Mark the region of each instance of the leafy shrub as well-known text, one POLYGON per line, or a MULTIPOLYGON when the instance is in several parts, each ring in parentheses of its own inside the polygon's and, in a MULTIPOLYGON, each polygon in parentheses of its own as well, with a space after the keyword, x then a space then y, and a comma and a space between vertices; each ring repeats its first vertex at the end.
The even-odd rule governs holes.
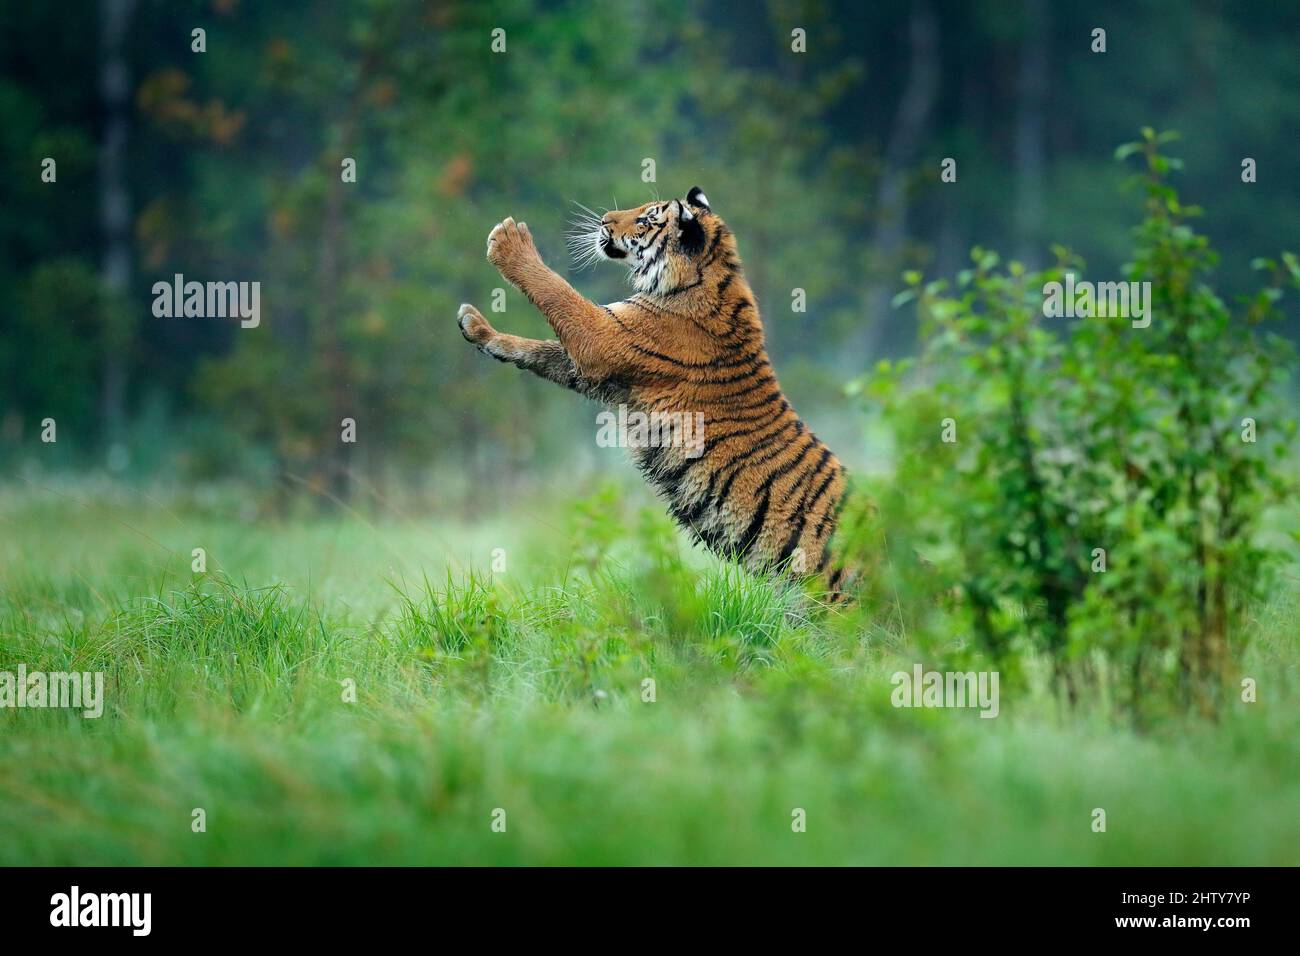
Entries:
POLYGON ((1291 351, 1284 341, 1257 328, 1278 315, 1283 286, 1300 283, 1300 265, 1293 254, 1253 263, 1266 277, 1266 287, 1229 309, 1208 282, 1218 257, 1189 223, 1200 211, 1182 204, 1167 177, 1180 164, 1160 151, 1172 135, 1143 130, 1143 140, 1120 147, 1116 158, 1143 157, 1144 214, 1124 280, 1150 283, 1147 327, 1128 308, 1058 324, 1044 318, 1048 284, 1082 272, 1082 261, 1058 246, 1054 266, 1038 272, 979 248, 953 286, 909 273, 897 302, 915 300, 927 344, 919 360, 881 365, 855 387, 882 401, 897 442, 898 472, 881 502, 881 523, 897 544, 910 543, 934 562, 936 583, 958 587, 962 620, 980 648, 1013 673, 1035 658, 1050 661, 1054 687, 1072 701, 1085 694, 1110 693, 1138 720, 1165 704, 1215 713, 1231 676, 1233 654, 1246 640, 1245 614, 1266 583, 1270 556, 1256 541, 1267 507, 1286 491, 1279 464, 1295 426, 1284 418, 1277 389, 1291 351))

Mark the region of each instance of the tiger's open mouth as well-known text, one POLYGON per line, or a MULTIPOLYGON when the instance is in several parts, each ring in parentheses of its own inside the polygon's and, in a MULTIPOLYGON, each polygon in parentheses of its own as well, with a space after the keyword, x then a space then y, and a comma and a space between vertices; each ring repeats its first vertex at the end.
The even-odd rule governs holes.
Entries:
POLYGON ((601 250, 608 258, 615 259, 622 259, 627 257, 628 253, 616 246, 610 236, 602 236, 600 240, 600 246, 601 250))

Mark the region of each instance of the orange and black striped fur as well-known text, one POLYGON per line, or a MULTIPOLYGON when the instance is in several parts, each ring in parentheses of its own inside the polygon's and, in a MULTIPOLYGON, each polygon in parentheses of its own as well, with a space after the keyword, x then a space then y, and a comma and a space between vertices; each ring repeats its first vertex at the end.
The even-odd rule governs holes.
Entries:
POLYGON ((777 570, 797 576, 820 574, 832 602, 841 599, 844 571, 829 546, 846 490, 845 470, 829 449, 808 429, 783 395, 766 352, 758 307, 743 273, 734 236, 697 186, 683 200, 657 201, 591 219, 580 255, 620 261, 630 269, 634 295, 608 306, 590 302, 543 262, 526 224, 507 218, 492 229, 487 242, 487 259, 541 311, 555 332, 558 340, 540 341, 497 332, 473 305, 461 305, 458 322, 465 338, 485 353, 608 404, 624 403, 634 411, 703 414, 703 447, 649 447, 633 449, 634 463, 666 499, 674 518, 711 549, 756 571, 777 570))

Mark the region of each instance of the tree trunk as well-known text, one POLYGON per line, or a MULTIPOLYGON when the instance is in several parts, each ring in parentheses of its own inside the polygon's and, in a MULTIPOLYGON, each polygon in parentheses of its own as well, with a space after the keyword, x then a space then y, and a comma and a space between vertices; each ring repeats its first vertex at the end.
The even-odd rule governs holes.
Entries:
POLYGON ((343 116, 337 126, 337 135, 332 138, 338 152, 327 148, 324 160, 327 188, 321 238, 318 277, 318 316, 314 338, 318 348, 330 421, 324 423, 327 436, 323 463, 328 491, 339 502, 348 502, 353 492, 353 464, 350 445, 341 440, 342 419, 356 418, 357 441, 370 441, 367 423, 361 420, 358 403, 352 391, 351 368, 342 335, 343 310, 340 300, 346 241, 346 189, 351 188, 341 180, 340 160, 353 155, 358 136, 362 98, 379 58, 378 42, 364 54, 343 116))
MULTIPOLYGON (((341 438, 342 420, 349 417, 360 419, 350 400, 349 367, 341 338, 340 272, 343 267, 343 184, 336 168, 329 182, 321 239, 319 271, 320 287, 317 338, 330 418, 325 424, 328 433, 332 432, 326 444, 325 465, 327 487, 331 495, 343 502, 349 501, 352 488, 349 447, 341 438)), ((343 155, 347 155, 351 130, 349 122, 343 144, 343 155)), ((358 431, 367 428, 367 424, 357 420, 358 431)))
POLYGON ((912 9, 908 29, 910 52, 909 73, 884 155, 883 170, 877 192, 874 230, 869 246, 869 269, 872 277, 865 295, 864 329, 860 338, 857 358, 859 365, 870 362, 888 336, 892 290, 895 285, 907 232, 907 179, 937 95, 940 77, 938 42, 938 23, 929 2, 918 2, 912 9))
MULTIPOLYGON (((106 117, 99 159, 100 193, 100 221, 103 245, 101 276, 104 297, 103 358, 100 404, 102 439, 109 449, 117 448, 123 440, 127 375, 133 320, 124 303, 128 295, 131 270, 130 202, 126 179, 130 79, 124 41, 135 0, 101 0, 99 5, 101 58, 99 87, 106 117)), ((109 461, 121 460, 115 452, 109 461)))
POLYGON ((1045 109, 1048 80, 1049 10, 1046 0, 1026 0, 1026 29, 1022 46, 1017 86, 1017 110, 1015 136, 1015 169, 1016 173, 1015 218, 1017 257, 1031 269, 1040 267, 1041 254, 1036 245, 1041 235, 1044 203, 1045 135, 1046 118, 1045 109))

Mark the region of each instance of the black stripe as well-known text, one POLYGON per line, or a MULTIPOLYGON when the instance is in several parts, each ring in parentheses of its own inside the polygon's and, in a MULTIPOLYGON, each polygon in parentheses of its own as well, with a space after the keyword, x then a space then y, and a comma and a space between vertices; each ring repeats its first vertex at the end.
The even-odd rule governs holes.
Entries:
POLYGON ((647 454, 640 458, 638 464, 643 471, 648 473, 652 473, 658 470, 660 460, 666 452, 666 447, 662 445, 649 447, 647 454))
MULTIPOLYGON (((731 469, 727 479, 718 496, 720 501, 724 501, 728 498, 732 485, 743 469, 736 465, 758 452, 770 447, 783 432, 784 428, 763 441, 753 446, 744 453, 734 457, 730 462, 720 468, 718 474, 727 469, 731 469)), ((776 449, 769 454, 750 463, 750 467, 756 467, 774 459, 787 449, 805 431, 802 421, 795 419, 795 434, 790 438, 789 442, 776 449)))
POLYGON ((699 286, 703 281, 702 273, 697 270, 697 276, 696 280, 686 285, 676 287, 661 293, 665 296, 674 296, 699 286))
POLYGON ((692 467, 707 460, 711 451, 719 444, 729 439, 762 432, 777 423, 788 407, 781 407, 773 414, 739 421, 761 421, 762 423, 750 429, 740 429, 736 431, 715 435, 706 441, 701 457, 690 459, 686 459, 670 472, 663 474, 656 479, 657 483, 675 486, 692 467))
MULTIPOLYGON (((771 487, 775 480, 795 467, 801 462, 814 445, 810 442, 805 445, 799 457, 780 466, 767 476, 764 482, 760 487, 764 494, 765 503, 770 499, 771 487)), ((736 476, 740 473, 741 469, 735 468, 719 496, 719 501, 725 501, 736 476)), ((784 449, 779 450, 752 464, 761 464, 775 457, 784 449)), ((801 427, 798 432, 803 432, 801 427)))
MULTIPOLYGON (((767 385, 776 385, 775 376, 769 373, 747 387, 734 392, 729 392, 718 395, 711 396, 711 400, 720 402, 724 404, 731 404, 725 400, 741 397, 767 385)), ((770 397, 775 398, 781 394, 779 387, 773 389, 770 397)), ((695 383, 705 385, 714 383, 695 383)))
MULTIPOLYGON (((768 364, 764 347, 760 345, 739 358, 723 363, 714 364, 713 368, 720 370, 735 368, 748 363, 753 362, 760 366, 768 364)), ((712 381, 717 384, 717 379, 712 381)))
POLYGON ((616 313, 612 309, 607 306, 604 306, 604 311, 610 315, 610 316, 621 329, 626 332, 630 332, 631 331, 616 313))
POLYGON ((808 502, 806 510, 811 511, 816 505, 835 478, 839 473, 839 469, 832 469, 831 473, 825 478, 814 494, 811 501, 808 502))
MULTIPOLYGON (((801 421, 797 419, 781 423, 781 415, 775 415, 762 424, 751 428, 743 428, 736 432, 729 432, 713 439, 714 444, 708 446, 701 458, 704 458, 719 445, 734 438, 743 438, 752 434, 760 434, 778 423, 782 426, 756 445, 750 445, 744 454, 721 463, 710 460, 710 467, 716 478, 739 460, 764 449, 771 445, 772 440, 791 425, 794 424, 794 434, 798 435, 801 421)), ((713 484, 711 480, 707 487, 712 490, 713 484)))
MULTIPOLYGON (((644 293, 636 293, 631 297, 624 301, 653 314, 689 321, 708 335, 717 338, 721 337, 717 329, 711 327, 695 316, 678 313, 663 307, 652 301, 647 300, 644 293)), ((738 271, 733 264, 729 269, 729 274, 724 277, 716 292, 721 303, 722 294, 734 279, 738 271)), ((731 315, 733 323, 739 309, 731 315)))
MULTIPOLYGON (((757 453, 771 447, 772 443, 790 426, 794 425, 794 433, 790 438, 791 443, 802 435, 805 429, 801 420, 796 418, 791 421, 786 422, 781 429, 764 438, 761 442, 752 444, 742 451, 733 455, 729 460, 717 464, 716 469, 720 475, 733 469, 738 463, 750 458, 757 453)), ((771 454, 751 463, 751 466, 765 463, 780 453, 779 449, 771 454)), ((734 475, 738 473, 739 469, 730 472, 734 475)))
MULTIPOLYGON (((714 497, 714 490, 717 480, 726 474, 726 480, 715 497, 720 504, 727 500, 736 479, 744 469, 737 465, 756 453, 771 448, 784 432, 784 427, 743 453, 735 456, 731 460, 714 471, 706 492, 710 497, 714 497)), ((753 464, 761 464, 779 455, 786 445, 781 447, 753 464)), ((797 439, 797 433, 790 440, 797 439)))
MULTIPOLYGON (((752 436, 760 433, 771 427, 781 423, 784 416, 784 408, 774 414, 769 415, 764 418, 752 419, 762 423, 752 428, 739 429, 716 436, 716 442, 707 448, 710 453, 724 442, 733 439, 752 436)), ((792 424, 797 424, 798 418, 782 422, 782 428, 788 427, 792 424)), ((727 467, 723 465, 717 467, 727 467)))
MULTIPOLYGON (((754 352, 740 359, 736 359, 729 363, 719 364, 717 358, 711 359, 701 362, 694 362, 675 358, 630 342, 632 349, 642 354, 668 363, 675 366, 687 369, 723 369, 735 367, 747 361, 754 361, 763 351, 761 347, 754 352)), ((705 379, 698 384, 715 384, 718 382, 705 379)), ((619 324, 626 330, 621 321, 619 324)))
POLYGON ((771 412, 752 417, 731 419, 733 421, 743 423, 761 423, 752 428, 745 428, 713 435, 706 440, 705 447, 702 457, 706 457, 719 445, 731 439, 753 435, 761 432, 781 421, 789 406, 776 408, 771 412))
POLYGON ((825 526, 832 518, 838 519, 840 513, 844 507, 847 500, 847 494, 842 494, 835 504, 828 508, 814 532, 815 536, 820 537, 825 526))
POLYGON ((785 543, 778 554, 774 562, 775 566, 779 568, 783 566, 792 556, 805 524, 805 516, 801 515, 799 520, 785 543))
MULTIPOLYGON (((767 401, 752 408, 759 408, 765 406, 770 406, 771 410, 752 415, 715 415, 709 421, 714 425, 725 423, 750 423, 760 421, 773 421, 788 409, 788 405, 779 403, 774 407, 767 401)), ((730 433, 722 433, 722 437, 729 437, 730 433)), ((751 411, 752 407, 738 410, 751 411)))
POLYGON ((657 359, 679 367, 688 368, 692 367, 688 362, 673 358, 643 347, 634 343, 630 343, 630 347, 635 351, 647 356, 657 359))
MULTIPOLYGON (((623 302, 650 314, 689 321, 707 335, 718 341, 738 344, 752 337, 754 330, 750 325, 735 326, 735 322, 741 312, 748 306, 754 306, 748 298, 742 297, 734 306, 725 324, 729 327, 727 331, 721 333, 693 316, 681 314, 666 308, 648 299, 641 293, 637 293, 623 302)), ((690 367, 708 368, 714 364, 715 359, 710 362, 697 364, 690 367)), ((735 276, 730 274, 724 279, 719 291, 735 276)), ((764 347, 760 337, 758 348, 751 355, 762 351, 764 347)), ((738 359, 735 363, 716 366, 723 368, 741 364, 738 359)))
POLYGON ((658 308, 649 303, 642 302, 639 293, 625 301, 629 304, 634 305, 646 312, 652 315, 672 315, 674 314, 658 308))
POLYGON ((709 495, 705 494, 699 497, 689 511, 684 513, 677 507, 672 508, 674 515, 681 522, 694 530, 694 526, 704 514, 711 502, 709 495))
POLYGON ((765 490, 769 490, 777 479, 788 473, 802 463, 809 451, 817 445, 815 439, 811 439, 803 446, 803 450, 798 458, 787 462, 771 472, 760 487, 765 490))
POLYGON ((715 528, 711 528, 704 531, 700 531, 694 528, 690 529, 699 540, 716 553, 723 553, 727 550, 724 544, 723 537, 725 533, 725 529, 715 528))
POLYGON ((744 355, 726 362, 718 361, 728 353, 724 353, 712 359, 700 362, 695 362, 674 358, 633 343, 631 347, 637 352, 682 368, 694 370, 719 371, 738 367, 750 362, 755 362, 755 368, 740 376, 724 379, 705 378, 689 380, 697 384, 727 384, 742 380, 755 371, 770 364, 767 359, 762 344, 744 355))
MULTIPOLYGON (((719 501, 725 500, 732 483, 741 470, 733 466, 755 454, 768 448, 793 424, 796 430, 791 442, 799 436, 801 423, 796 419, 792 422, 787 421, 760 441, 754 443, 742 452, 723 463, 711 462, 712 472, 707 493, 711 496, 717 480, 729 472, 729 477, 723 489, 718 496, 719 501)), ((759 433, 775 425, 778 421, 774 421, 748 432, 737 433, 728 437, 741 437, 745 435, 759 433)), ((759 464, 770 459, 764 458, 755 464, 759 464)), ((772 455, 779 454, 779 450, 772 455)))
MULTIPOLYGON (((692 379, 691 384, 714 386, 728 385, 747 380, 770 366, 768 359, 764 358, 745 371, 723 378, 704 378, 697 381, 692 379)), ((718 370, 735 367, 745 362, 739 360, 736 362, 718 366, 718 370)), ((752 358, 747 360, 753 362, 752 358)))
MULTIPOLYGON (((791 556, 806 525, 810 508, 805 508, 811 489, 810 483, 796 507, 799 519, 776 561, 777 566, 783 565, 791 556)), ((796 490, 819 473, 831 456, 830 450, 824 447, 823 452, 816 465, 804 473, 796 484, 792 486, 788 494, 793 495, 796 490)), ((834 475, 834 469, 823 482, 822 489, 828 484, 834 475)))
POLYGON ((763 523, 766 517, 770 500, 770 489, 764 495, 749 525, 736 548, 736 556, 741 559, 752 549, 762 529, 763 523))
POLYGON ((730 403, 725 403, 722 407, 730 411, 746 411, 762 407, 771 403, 774 399, 780 403, 785 407, 789 407, 778 387, 777 388, 753 402, 741 405, 730 403))
POLYGON ((707 335, 714 338, 718 337, 716 332, 693 316, 689 315, 684 315, 658 307, 652 303, 641 301, 641 293, 636 293, 630 298, 623 301, 627 304, 633 305, 655 317, 663 316, 675 319, 685 319, 693 324, 707 335))
MULTIPOLYGON (((801 474, 799 478, 786 492, 787 498, 792 498, 795 493, 819 473, 831 456, 830 449, 822 446, 822 453, 815 465, 808 468, 801 474)), ((811 485, 808 486, 795 509, 801 511, 811 490, 811 485)))
POLYGON ((712 257, 726 230, 719 224, 716 229, 712 240, 704 255, 705 263, 707 264, 711 263, 712 257))
POLYGON ((725 232, 725 228, 720 223, 715 232, 712 242, 704 254, 703 261, 696 266, 696 281, 667 291, 662 295, 669 296, 674 296, 698 286, 702 284, 704 272, 713 262, 715 251, 725 232))

